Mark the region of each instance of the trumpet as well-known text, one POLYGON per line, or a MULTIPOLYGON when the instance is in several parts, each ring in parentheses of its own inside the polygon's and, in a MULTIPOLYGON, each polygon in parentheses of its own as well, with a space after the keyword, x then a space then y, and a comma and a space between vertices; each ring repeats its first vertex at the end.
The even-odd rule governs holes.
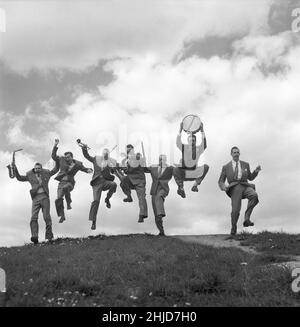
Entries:
POLYGON ((9 177, 11 178, 15 178, 15 153, 23 150, 24 149, 19 149, 14 151, 13 152, 12 158, 12 162, 11 164, 7 166, 9 173, 9 177))
POLYGON ((81 139, 77 139, 77 142, 80 147, 86 147, 89 151, 90 147, 87 146, 89 145, 82 143, 81 139))

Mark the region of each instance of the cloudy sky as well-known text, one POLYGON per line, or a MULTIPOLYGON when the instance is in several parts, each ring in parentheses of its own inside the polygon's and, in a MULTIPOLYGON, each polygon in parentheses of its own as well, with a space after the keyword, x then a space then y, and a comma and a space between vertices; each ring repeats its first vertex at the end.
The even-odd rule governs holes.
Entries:
MULTIPOLYGON (((34 162, 39 161, 47 167, 52 167, 50 155, 55 137, 61 140, 59 151, 72 150, 76 158, 88 165, 75 141, 80 137, 92 148, 91 154, 100 153, 104 147, 118 146, 112 156, 121 161, 126 142, 133 143, 138 150, 143 140, 149 164, 157 163, 159 153, 166 153, 171 164, 178 162, 179 154, 174 144, 180 121, 186 114, 195 113, 203 120, 209 146, 200 161, 209 165, 210 171, 197 194, 190 192, 191 182, 186 183, 187 199, 181 199, 176 193, 176 184, 171 181, 171 191, 166 203, 165 229, 168 234, 191 234, 228 233, 230 226, 230 202, 228 197, 218 189, 217 182, 222 166, 230 160, 230 146, 237 145, 241 150, 241 159, 248 161, 253 170, 260 163, 262 170, 256 182, 260 203, 252 215, 256 225, 252 231, 277 230, 300 233, 299 200, 300 152, 299 148, 300 96, 300 32, 291 28, 298 25, 291 13, 300 6, 300 1, 276 0, 162 0, 39 1, 0 1, 6 20, 6 32, 0 32, 0 209, 0 245, 16 245, 29 241, 30 233, 29 227, 31 204, 28 184, 9 179, 6 166, 11 160, 11 151, 21 147, 25 150, 17 155, 17 164, 22 174, 33 167, 34 162)), ((107 234, 156 232, 149 195, 149 219, 143 224, 137 224, 137 201, 127 205, 122 202, 123 195, 119 186, 110 210, 102 206, 99 211, 97 232, 92 232, 87 218, 93 191, 89 185, 91 176, 80 172, 73 195, 73 208, 64 224, 59 224, 54 209, 57 181, 51 180, 50 185, 52 204, 53 229, 56 236, 84 236, 101 233, 107 234)), ((40 238, 44 237, 44 224, 41 216, 40 238)), ((147 177, 148 194, 151 180, 147 177)))

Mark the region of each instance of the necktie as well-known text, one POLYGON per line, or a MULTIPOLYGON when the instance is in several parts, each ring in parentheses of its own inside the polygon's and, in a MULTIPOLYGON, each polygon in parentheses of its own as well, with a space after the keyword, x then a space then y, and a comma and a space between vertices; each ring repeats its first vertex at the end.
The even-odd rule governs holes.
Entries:
POLYGON ((192 159, 195 160, 196 160, 196 145, 192 145, 192 159))
POLYGON ((238 162, 236 162, 236 164, 234 174, 234 179, 237 180, 238 180, 238 162))
POLYGON ((162 166, 159 166, 158 171, 158 176, 160 176, 162 172, 162 166))

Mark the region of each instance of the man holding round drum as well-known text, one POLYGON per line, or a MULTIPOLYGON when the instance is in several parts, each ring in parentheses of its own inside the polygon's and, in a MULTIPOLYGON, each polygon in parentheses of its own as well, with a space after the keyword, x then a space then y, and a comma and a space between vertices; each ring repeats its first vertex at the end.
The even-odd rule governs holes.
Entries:
POLYGON ((199 117, 194 115, 189 115, 181 122, 179 132, 176 140, 176 144, 182 153, 182 158, 178 167, 174 168, 174 178, 178 186, 177 193, 183 198, 187 197, 186 196, 184 188, 184 181, 194 181, 194 184, 191 190, 194 192, 198 192, 198 187, 202 182, 206 175, 210 167, 206 164, 198 167, 198 162, 201 155, 205 150, 207 148, 207 144, 202 122, 201 122, 199 117), (189 133, 188 140, 188 144, 183 144, 181 140, 182 132, 184 130, 189 133), (195 134, 199 131, 201 132, 202 140, 200 145, 196 144, 197 140, 195 134))

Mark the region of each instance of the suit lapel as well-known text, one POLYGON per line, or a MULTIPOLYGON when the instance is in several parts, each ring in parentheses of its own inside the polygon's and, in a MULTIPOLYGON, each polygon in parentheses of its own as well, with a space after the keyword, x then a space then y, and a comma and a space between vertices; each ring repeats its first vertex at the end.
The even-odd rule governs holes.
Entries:
POLYGON ((229 179, 233 179, 234 177, 234 171, 232 166, 232 162, 231 161, 227 164, 228 170, 229 179))
POLYGON ((163 172, 159 177, 161 177, 162 178, 167 172, 169 168, 170 167, 166 166, 163 172))

